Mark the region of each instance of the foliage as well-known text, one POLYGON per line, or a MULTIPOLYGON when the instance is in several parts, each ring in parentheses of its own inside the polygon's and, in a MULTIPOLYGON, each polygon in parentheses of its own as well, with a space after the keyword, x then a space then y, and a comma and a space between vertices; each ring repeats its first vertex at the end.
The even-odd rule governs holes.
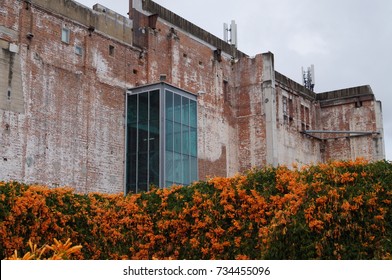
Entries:
POLYGON ((18 257, 18 253, 16 249, 14 253, 8 260, 72 260, 72 254, 76 254, 80 252, 81 247, 80 245, 71 247, 72 243, 69 238, 64 244, 56 239, 54 239, 54 244, 50 246, 45 244, 42 248, 38 248, 37 244, 33 244, 30 239, 28 243, 30 251, 26 253, 23 257, 18 257), (44 256, 50 252, 52 252, 52 255, 46 258, 44 256))
MULTIPOLYGON (((23 252, 25 243, 48 244, 53 240, 71 240, 83 247, 79 253, 75 252, 73 259, 390 259, 392 251, 392 164, 385 161, 370 163, 361 160, 332 162, 300 168, 269 167, 228 178, 214 178, 185 187, 174 186, 166 189, 154 189, 147 193, 123 196, 123 194, 76 194, 69 188, 50 188, 33 185, 29 186, 14 182, 0 182, 0 259, 16 257, 15 250, 23 252)), ((30 251, 36 256, 40 254, 34 246, 30 251)))

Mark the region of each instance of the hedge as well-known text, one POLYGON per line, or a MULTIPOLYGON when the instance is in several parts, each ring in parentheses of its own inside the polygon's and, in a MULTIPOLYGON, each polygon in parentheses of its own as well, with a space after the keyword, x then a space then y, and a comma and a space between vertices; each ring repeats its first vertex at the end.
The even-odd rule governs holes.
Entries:
POLYGON ((175 186, 165 189, 156 188, 147 193, 127 195, 119 194, 112 195, 95 193, 77 194, 70 188, 48 188, 44 186, 22 184, 15 182, 0 182, 0 259, 12 257, 16 249, 22 256, 28 248, 29 241, 40 246, 53 243, 54 239, 64 242, 70 238, 73 244, 83 246, 79 253, 73 255, 73 259, 391 259, 392 249, 392 163, 385 161, 370 163, 360 159, 355 161, 339 161, 298 168, 290 168, 283 166, 262 168, 229 178, 213 178, 185 187, 175 186))

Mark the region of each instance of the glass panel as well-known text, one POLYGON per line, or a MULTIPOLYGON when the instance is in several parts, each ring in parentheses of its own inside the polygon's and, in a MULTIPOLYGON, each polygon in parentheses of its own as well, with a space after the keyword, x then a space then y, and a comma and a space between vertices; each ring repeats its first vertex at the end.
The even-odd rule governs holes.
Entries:
POLYGON ((188 155, 189 155, 190 151, 189 150, 189 127, 185 125, 182 125, 182 153, 188 155))
POLYGON ((133 194, 137 192, 136 188, 136 184, 130 184, 132 185, 128 185, 127 188, 127 193, 133 193, 133 194))
POLYGON ((174 121, 180 123, 181 121, 181 96, 176 94, 174 94, 174 121))
POLYGON ((168 120, 166 120, 166 150, 169 151, 173 151, 173 125, 172 121, 168 120))
POLYGON ((190 147, 189 146, 190 154, 191 156, 197 157, 197 129, 195 128, 190 128, 190 133, 189 135, 190 139, 189 143, 190 147))
POLYGON ((133 123, 129 125, 128 126, 128 137, 127 142, 128 146, 127 151, 129 153, 136 153, 137 149, 137 123, 133 123))
POLYGON ((147 182, 140 182, 138 185, 137 193, 138 191, 138 193, 143 192, 147 192, 149 188, 148 187, 147 182))
POLYGON ((196 128, 197 126, 197 105, 196 101, 190 100, 190 118, 189 120, 190 126, 196 128))
POLYGON ((166 170, 166 180, 171 181, 173 181, 173 162, 173 152, 166 152, 166 161, 165 166, 166 170))
POLYGON ((155 151, 157 152, 150 152, 149 157, 149 184, 152 185, 159 186, 159 151, 155 151))
POLYGON ((148 177, 148 154, 146 153, 141 153, 139 150, 138 159, 138 192, 140 192, 142 187, 143 190, 147 190, 147 186, 148 182, 147 183, 148 177), (143 187, 141 186, 145 186, 145 188, 143 187))
POLYGON ((182 162, 182 158, 181 154, 177 153, 174 153, 174 163, 173 167, 174 175, 174 182, 178 184, 182 184, 183 177, 182 162))
POLYGON ((138 124, 138 148, 139 152, 147 152, 148 150, 148 122, 143 122, 138 124))
POLYGON ((149 121, 150 126, 149 127, 150 131, 149 138, 149 150, 159 152, 159 137, 160 139, 159 132, 159 120, 149 121))
POLYGON ((181 153, 181 124, 177 123, 174 123, 174 151, 180 153, 181 153))
POLYGON ((147 121, 148 119, 148 92, 144 92, 144 93, 139 94, 139 122, 142 121, 147 121))
POLYGON ((62 31, 61 36, 62 42, 69 43, 70 34, 70 30, 66 28, 62 28, 62 31))
POLYGON ((170 91, 166 91, 166 96, 165 98, 166 102, 165 106, 166 112, 166 119, 171 120, 173 120, 173 93, 170 91))
POLYGON ((192 182, 198 180, 198 175, 197 158, 195 157, 190 157, 190 182, 192 182))
POLYGON ((187 155, 183 155, 183 184, 188 185, 190 184, 190 157, 187 155))
POLYGON ((147 186, 148 166, 148 122, 139 122, 138 127, 138 171, 137 176, 138 188, 137 192, 144 191, 145 191, 147 186))
POLYGON ((172 91, 166 90, 167 86, 164 85, 165 94, 164 99, 164 111, 161 110, 160 103, 161 94, 160 90, 154 90, 142 92, 138 94, 128 96, 127 125, 128 132, 127 137, 127 156, 126 185, 127 191, 138 192, 147 191, 150 184, 159 185, 161 178, 163 182, 163 187, 168 187, 174 184, 187 185, 198 178, 197 161, 197 102, 188 98, 186 93, 176 94, 172 91), (160 171, 164 170, 165 178, 160 177, 160 171), (164 156, 163 167, 160 164, 161 156, 164 156), (166 132, 163 139, 160 135, 162 131, 166 132), (164 151, 161 151, 162 144, 164 144, 164 151), (164 139, 165 143, 161 143, 164 139))
POLYGON ((159 120, 160 112, 159 90, 155 90, 150 92, 150 120, 159 120))
POLYGON ((189 125, 189 99, 185 97, 182 97, 182 124, 189 125))
POLYGON ((128 97, 128 102, 127 107, 128 105, 127 123, 136 123, 137 121, 137 95, 131 95, 129 96, 128 97))

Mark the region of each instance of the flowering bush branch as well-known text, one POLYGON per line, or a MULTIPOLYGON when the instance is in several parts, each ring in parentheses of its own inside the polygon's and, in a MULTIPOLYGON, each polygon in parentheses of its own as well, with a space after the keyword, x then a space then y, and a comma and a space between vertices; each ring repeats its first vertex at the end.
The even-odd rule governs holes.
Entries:
POLYGON ((392 251, 392 164, 385 161, 370 163, 361 160, 351 161, 340 161, 292 169, 282 166, 275 168, 269 167, 228 178, 214 178, 185 187, 174 186, 167 189, 156 188, 147 193, 130 195, 116 194, 78 194, 69 188, 50 188, 33 185, 29 186, 14 182, 0 182, 0 258, 19 258, 15 251, 25 255, 21 258, 43 258, 48 251, 54 252, 53 257, 80 259, 390 259, 392 251), (81 246, 71 247, 70 240, 63 244, 57 241, 69 239, 81 246), (31 244, 50 244, 55 239, 54 245, 39 247, 31 244), (30 252, 24 252, 26 243, 30 243, 30 252))

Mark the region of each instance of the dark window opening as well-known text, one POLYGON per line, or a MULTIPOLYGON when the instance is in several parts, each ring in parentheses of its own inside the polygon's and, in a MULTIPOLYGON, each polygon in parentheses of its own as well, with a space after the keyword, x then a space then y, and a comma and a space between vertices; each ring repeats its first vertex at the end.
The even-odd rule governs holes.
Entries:
POLYGON ((359 100, 355 102, 355 108, 359 108, 363 106, 363 105, 362 101, 359 100))
POLYGON ((229 101, 229 87, 228 82, 227 80, 223 80, 223 91, 224 99, 227 101, 229 101))
POLYGON ((109 45, 109 54, 110 56, 114 56, 114 49, 115 49, 113 45, 109 45))

